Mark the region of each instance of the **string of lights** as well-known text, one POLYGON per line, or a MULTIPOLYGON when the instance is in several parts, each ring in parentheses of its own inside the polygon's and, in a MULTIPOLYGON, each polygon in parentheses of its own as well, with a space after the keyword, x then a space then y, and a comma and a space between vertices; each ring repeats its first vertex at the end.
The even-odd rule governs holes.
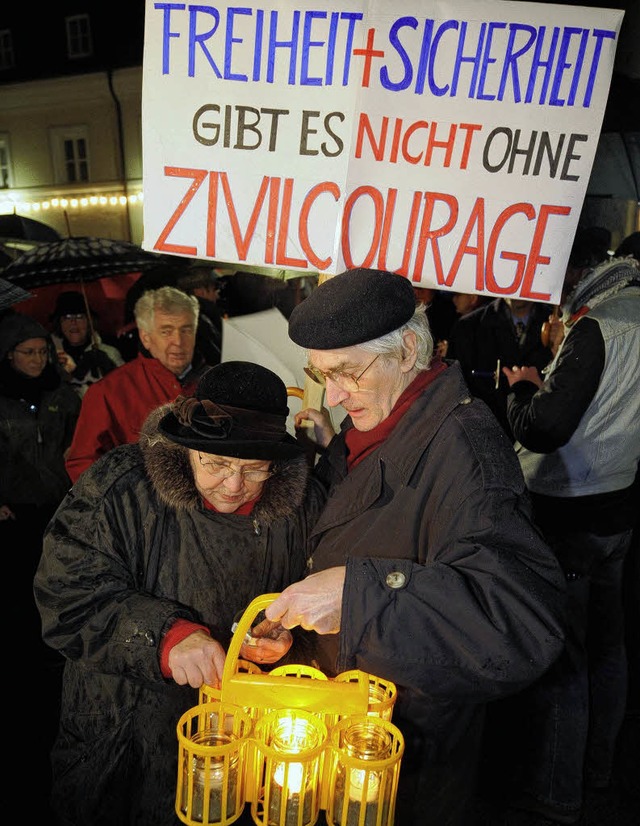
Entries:
POLYGON ((126 195, 119 193, 112 193, 84 195, 66 195, 34 200, 25 200, 10 194, 0 195, 0 214, 9 214, 15 212, 22 214, 46 212, 50 210, 81 209, 98 206, 102 207, 109 206, 114 207, 119 206, 134 205, 143 201, 143 192, 139 192, 126 195))

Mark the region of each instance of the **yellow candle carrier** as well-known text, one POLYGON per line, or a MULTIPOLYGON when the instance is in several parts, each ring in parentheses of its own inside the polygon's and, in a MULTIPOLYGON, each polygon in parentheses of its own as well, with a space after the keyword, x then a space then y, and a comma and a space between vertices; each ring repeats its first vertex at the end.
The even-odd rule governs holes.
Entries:
POLYGON ((206 685, 200 690, 199 703, 182 715, 177 726, 179 757, 175 811, 182 822, 194 826, 224 826, 237 820, 249 803, 252 819, 257 826, 314 826, 323 810, 328 826, 392 826, 404 739, 391 720, 396 691, 394 684, 355 669, 331 679, 313 667, 289 664, 264 673, 257 665, 239 659, 240 646, 260 611, 267 607, 279 594, 266 594, 253 599, 237 626, 227 653, 220 691, 206 685))

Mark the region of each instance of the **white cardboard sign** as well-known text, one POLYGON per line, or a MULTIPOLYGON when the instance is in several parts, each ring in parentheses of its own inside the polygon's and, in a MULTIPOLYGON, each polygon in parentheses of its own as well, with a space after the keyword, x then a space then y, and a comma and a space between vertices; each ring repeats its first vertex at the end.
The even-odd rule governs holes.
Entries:
POLYGON ((495 0, 384 0, 302 3, 287 1, 188 4, 147 0, 143 84, 144 249, 216 261, 330 274, 361 266, 398 271, 418 286, 557 302, 597 147, 623 14, 619 10, 495 0))

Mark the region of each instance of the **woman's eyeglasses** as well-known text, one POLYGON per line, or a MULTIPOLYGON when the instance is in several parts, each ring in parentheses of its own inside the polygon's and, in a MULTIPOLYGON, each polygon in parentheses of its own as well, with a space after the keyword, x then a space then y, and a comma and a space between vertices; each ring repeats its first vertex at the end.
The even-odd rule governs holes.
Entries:
POLYGON ((309 366, 304 367, 305 373, 313 380, 320 385, 325 386, 328 379, 335 383, 340 389, 351 393, 359 391, 359 381, 362 377, 379 357, 379 353, 357 376, 346 372, 337 370, 324 372, 315 367, 309 366))
POLYGON ((47 359, 49 354, 48 349, 45 348, 41 349, 22 349, 14 348, 14 352, 18 353, 28 358, 32 358, 34 357, 47 359))
POLYGON ((203 469, 211 476, 218 479, 225 479, 230 478, 236 474, 240 474, 243 480, 249 482, 261 482, 265 481, 274 475, 274 471, 264 469, 250 469, 236 468, 228 464, 211 460, 206 462, 198 451, 199 462, 203 469))

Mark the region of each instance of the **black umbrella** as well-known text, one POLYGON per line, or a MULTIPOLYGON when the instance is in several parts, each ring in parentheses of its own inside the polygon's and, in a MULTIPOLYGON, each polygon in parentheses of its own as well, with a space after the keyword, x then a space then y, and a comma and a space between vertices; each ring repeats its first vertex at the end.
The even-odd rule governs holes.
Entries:
POLYGON ((37 245, 17 258, 4 269, 1 274, 7 281, 27 289, 40 286, 69 283, 81 281, 88 282, 116 274, 142 271, 156 266, 164 260, 162 255, 149 252, 134 244, 124 241, 93 237, 74 237, 37 245))
POLYGON ((58 240, 62 237, 55 229, 40 221, 13 213, 9 214, 0 215, 0 237, 5 238, 22 239, 48 242, 58 240))
POLYGON ((11 283, 0 277, 0 312, 15 304, 25 300, 31 297, 31 293, 14 284, 11 283))

